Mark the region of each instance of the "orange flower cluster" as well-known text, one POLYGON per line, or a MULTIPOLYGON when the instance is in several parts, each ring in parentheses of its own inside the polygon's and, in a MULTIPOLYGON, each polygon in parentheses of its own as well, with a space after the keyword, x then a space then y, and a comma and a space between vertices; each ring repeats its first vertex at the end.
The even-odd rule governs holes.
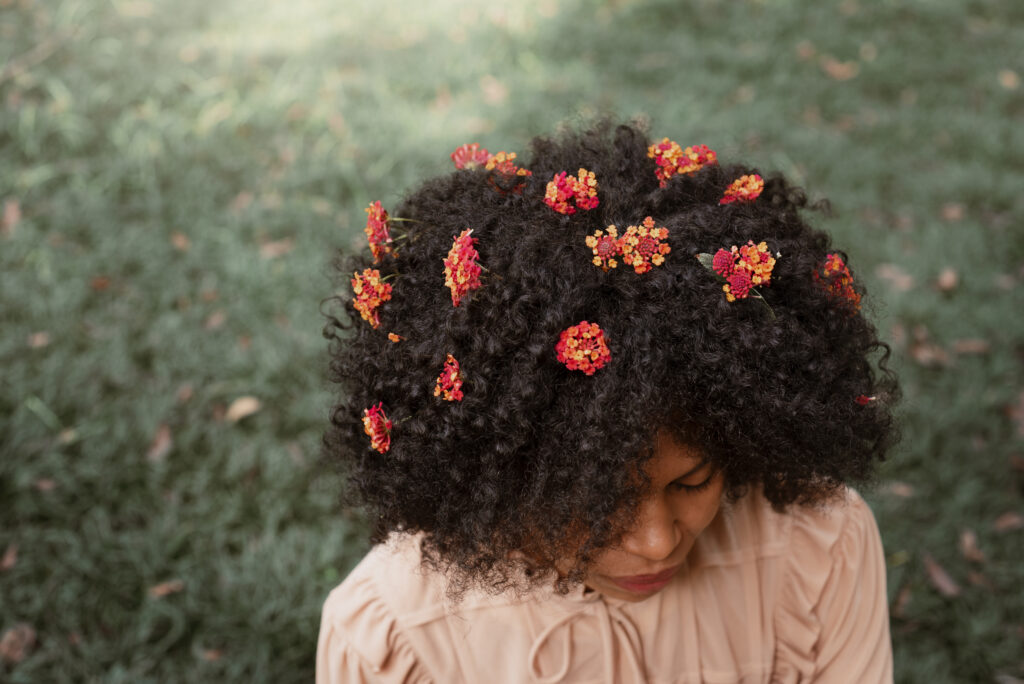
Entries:
POLYGON ((462 145, 453 152, 450 156, 457 169, 473 169, 485 165, 490 158, 488 151, 480 147, 478 143, 466 144, 462 145))
POLYGON ((367 224, 364 230, 367 236, 369 245, 376 264, 384 254, 390 254, 392 250, 391 246, 392 240, 389 230, 389 216, 387 211, 383 209, 380 202, 372 202, 365 210, 368 214, 367 224))
POLYGON ((762 193, 764 186, 764 182, 761 176, 756 174, 742 176, 734 181, 725 191, 723 196, 718 203, 724 205, 739 201, 753 201, 762 193))
POLYGON ((380 281, 380 272, 376 269, 366 269, 361 273, 355 273, 351 281, 353 292, 355 296, 353 304, 364 320, 369 321, 374 329, 378 328, 380 324, 378 308, 382 303, 391 299, 392 285, 380 281))
POLYGON ((387 336, 390 341, 394 343, 398 343, 400 341, 404 339, 404 338, 400 336, 393 332, 389 332, 387 336))
POLYGON ((622 255, 622 246, 619 239, 616 226, 609 225, 606 233, 602 230, 596 230, 594 234, 586 237, 585 242, 592 250, 594 257, 592 261, 594 265, 599 266, 606 272, 611 268, 617 268, 616 257, 622 255))
POLYGON ((641 226, 629 226, 621 241, 621 247, 624 263, 632 266, 637 274, 642 274, 651 270, 653 265, 659 266, 664 263, 664 256, 671 251, 670 245, 662 241, 668 238, 668 229, 663 227, 656 228, 653 218, 649 216, 644 219, 641 226))
POLYGON ((732 246, 730 250, 720 249, 715 253, 712 263, 712 269, 728 281, 723 287, 728 302, 746 298, 753 287, 764 285, 769 286, 772 271, 776 261, 763 241, 756 245, 751 241, 742 247, 732 246))
POLYGON ((580 167, 577 176, 570 176, 564 171, 555 175, 547 185, 544 201, 548 206, 560 213, 570 215, 575 213, 577 209, 589 210, 597 207, 599 203, 597 195, 598 185, 594 173, 580 167), (570 205, 571 200, 575 206, 570 205))
POLYGON ((660 187, 666 187, 668 179, 675 175, 692 173, 709 164, 715 163, 717 159, 716 153, 705 145, 690 146, 684 149, 677 143, 665 137, 660 143, 656 143, 648 147, 648 157, 655 159, 657 166, 656 175, 660 182, 660 187))
POLYGON ((516 153, 507 153, 503 150, 487 158, 485 165, 485 169, 489 171, 493 170, 503 175, 510 176, 531 176, 532 172, 524 168, 516 166, 513 162, 517 157, 516 153))
POLYGON ((821 282, 832 295, 847 302, 854 313, 860 310, 861 295, 854 289, 852 275, 840 255, 829 253, 821 272, 814 272, 814 279, 821 282))
POLYGON ((444 265, 445 282, 451 291, 453 306, 459 306, 460 301, 469 291, 480 287, 480 274, 482 270, 478 263, 479 255, 474 246, 477 240, 471 237, 472 229, 466 229, 459 236, 454 238, 453 244, 447 256, 443 261, 444 265))
POLYGON ((579 370, 588 375, 593 375, 596 370, 605 366, 611 359, 610 351, 606 343, 603 330, 596 324, 583 320, 577 325, 571 326, 562 332, 556 347, 557 358, 571 370, 579 370))
POLYGON ((363 411, 363 420, 364 430, 371 440, 371 447, 381 453, 386 453, 390 448, 392 421, 387 417, 382 408, 382 401, 375 406, 363 411))
POLYGON ((447 401, 461 401, 463 397, 462 387, 463 381, 459 363, 451 354, 448 354, 446 360, 444 368, 437 379, 434 391, 434 396, 442 396, 447 401))

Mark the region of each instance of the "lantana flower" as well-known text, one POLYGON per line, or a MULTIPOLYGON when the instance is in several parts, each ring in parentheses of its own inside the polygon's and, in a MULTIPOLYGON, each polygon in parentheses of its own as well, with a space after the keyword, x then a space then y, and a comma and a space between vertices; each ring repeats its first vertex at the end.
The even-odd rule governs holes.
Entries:
POLYGON ((434 391, 434 396, 443 396, 444 400, 449 401, 461 401, 463 398, 462 386, 463 380, 459 364, 452 354, 447 354, 446 362, 443 369, 437 379, 434 391))
POLYGON ((588 375, 593 375, 596 370, 605 366, 611 359, 611 354, 606 342, 604 332, 597 324, 584 321, 561 332, 556 348, 557 359, 571 370, 579 370, 588 375))
POLYGON ((652 265, 659 266, 664 263, 664 256, 670 252, 672 248, 666 243, 661 241, 668 238, 668 228, 657 228, 652 217, 648 216, 644 220, 641 226, 629 226, 621 239, 623 259, 624 263, 633 267, 637 274, 646 273, 652 269, 652 265))
POLYGON ((706 165, 715 163, 717 159, 716 153, 705 145, 690 146, 684 149, 677 143, 665 137, 661 142, 653 144, 648 148, 648 157, 654 159, 657 165, 656 175, 660 182, 660 187, 666 187, 668 179, 675 175, 693 173, 706 165))
POLYGON ((743 201, 747 202, 754 201, 762 192, 764 188, 764 182, 761 176, 756 174, 742 176, 734 181, 725 191, 719 202, 720 205, 724 205, 739 201, 743 201))
POLYGON ((834 296, 848 303, 854 313, 860 310, 861 295, 854 288, 852 274, 840 255, 829 253, 820 273, 814 272, 814 279, 819 282, 834 296))
POLYGON ((471 237, 472 229, 466 229, 459 236, 454 238, 452 246, 447 256, 443 261, 444 265, 445 284, 450 288, 453 306, 459 306, 460 301, 472 290, 480 287, 480 276, 482 269, 478 263, 479 255, 474 246, 478 239, 471 237))
POLYGON ((769 251, 766 242, 763 241, 755 245, 751 240, 745 245, 741 247, 733 246, 729 249, 719 249, 712 257, 703 254, 697 256, 705 265, 727 281, 723 286, 727 300, 731 302, 737 299, 747 298, 754 287, 771 285, 771 274, 777 259, 769 251))
POLYGON ((457 169, 474 169, 485 165, 490 158, 489 152, 477 143, 468 143, 460 146, 450 155, 457 169))
POLYGON ((589 210, 595 208, 600 204, 597 196, 598 184, 594 173, 580 167, 577 176, 571 176, 565 171, 556 174, 547 185, 544 201, 548 206, 560 213, 570 215, 575 213, 577 209, 589 210))
POLYGON ((393 332, 389 332, 387 336, 390 341, 394 343, 397 343, 405 338, 402 337, 393 332))
POLYGON ((517 157, 516 153, 510 153, 501 151, 493 155, 489 156, 485 162, 485 169, 489 171, 493 170, 501 174, 508 176, 531 176, 532 172, 513 163, 517 157))
POLYGON ((875 396, 868 396, 863 394, 858 396, 854 399, 856 403, 861 406, 865 406, 876 400, 878 398, 875 396))
POLYGON ((382 208, 380 201, 374 201, 365 210, 368 214, 367 224, 364 230, 367 236, 369 245, 376 264, 384 254, 389 254, 393 251, 391 246, 392 240, 390 233, 389 218, 388 212, 382 208))
POLYGON ((381 453, 385 453, 390 449, 392 422, 386 415, 382 408, 382 401, 375 406, 364 410, 362 419, 365 433, 371 438, 371 447, 381 453))
POLYGON ((606 272, 611 268, 617 268, 616 257, 622 255, 622 245, 619 239, 616 225, 609 225, 606 231, 596 230, 593 235, 587 236, 585 240, 587 246, 591 248, 594 255, 592 262, 595 266, 600 266, 606 272))
POLYGON ((378 328, 380 324, 378 308, 382 303, 391 300, 392 285, 381 281, 380 273, 377 269, 366 269, 361 273, 355 272, 351 282, 354 295, 353 305, 363 318, 371 324, 373 328, 378 328))

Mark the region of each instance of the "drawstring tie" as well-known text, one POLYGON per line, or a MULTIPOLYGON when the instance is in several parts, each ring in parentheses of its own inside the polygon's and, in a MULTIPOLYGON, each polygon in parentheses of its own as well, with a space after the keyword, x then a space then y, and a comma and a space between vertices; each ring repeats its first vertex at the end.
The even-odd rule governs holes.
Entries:
POLYGON ((557 684, 563 681, 569 670, 572 660, 572 622, 593 614, 597 620, 600 636, 605 678, 608 684, 616 684, 614 657, 616 650, 625 652, 632 665, 636 683, 646 684, 647 680, 643 665, 642 645, 639 632, 626 613, 616 606, 610 606, 603 600, 599 598, 582 609, 564 615, 543 630, 534 642, 529 653, 528 664, 532 676, 541 684, 557 684), (544 676, 539 667, 537 660, 540 651, 551 637, 553 633, 564 625, 566 629, 562 668, 555 675, 544 676), (596 614, 591 611, 590 606, 595 606, 596 614))

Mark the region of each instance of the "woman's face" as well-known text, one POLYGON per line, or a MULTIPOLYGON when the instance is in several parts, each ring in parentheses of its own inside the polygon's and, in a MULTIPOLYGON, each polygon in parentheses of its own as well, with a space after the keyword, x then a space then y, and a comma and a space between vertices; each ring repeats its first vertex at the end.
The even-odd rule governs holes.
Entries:
POLYGON ((654 455, 644 468, 651 481, 651 491, 640 505, 638 525, 624 536, 619 544, 600 553, 585 580, 585 585, 607 596, 632 601, 644 600, 666 586, 680 567, 698 536, 710 523, 718 512, 722 496, 724 479, 721 473, 715 470, 700 451, 676 442, 668 431, 662 429, 657 436, 654 455))

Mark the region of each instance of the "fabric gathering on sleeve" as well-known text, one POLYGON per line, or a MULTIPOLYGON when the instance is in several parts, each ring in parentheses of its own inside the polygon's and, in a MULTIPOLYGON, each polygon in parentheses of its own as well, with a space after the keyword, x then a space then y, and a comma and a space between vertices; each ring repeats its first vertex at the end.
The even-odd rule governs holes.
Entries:
POLYGON ((316 684, 426 684, 434 681, 424 670, 400 628, 396 619, 380 597, 369 578, 354 576, 330 593, 323 607, 316 662, 316 684))
POLYGON ((886 586, 885 560, 878 528, 871 510, 856 492, 849 490, 845 500, 825 511, 805 510, 794 514, 788 558, 775 615, 776 645, 772 683, 783 684, 798 682, 875 684, 893 682, 893 667, 886 586))

